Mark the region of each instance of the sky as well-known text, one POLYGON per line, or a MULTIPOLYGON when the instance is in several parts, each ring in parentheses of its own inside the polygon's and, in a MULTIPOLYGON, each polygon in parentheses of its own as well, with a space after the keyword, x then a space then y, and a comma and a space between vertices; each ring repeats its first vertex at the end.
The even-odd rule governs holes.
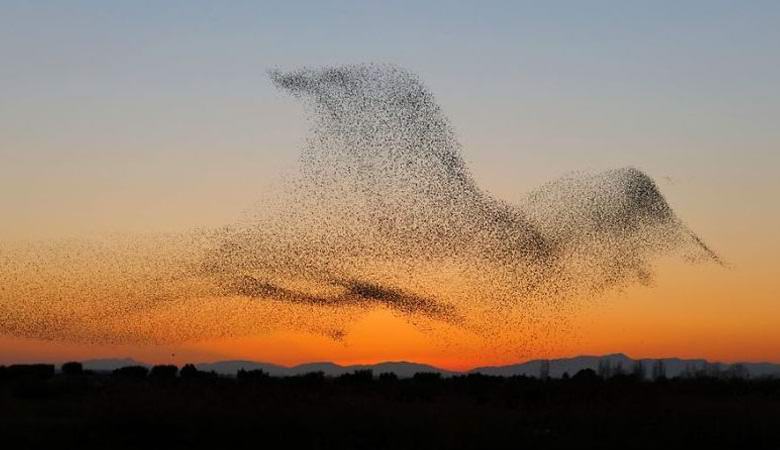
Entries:
POLYGON ((412 326, 382 310, 361 319, 343 341, 290 332, 170 345, 90 345, 0 337, 0 362, 123 356, 154 362, 242 358, 287 363, 327 359, 345 363, 405 359, 458 368, 544 356, 620 352, 639 357, 684 356, 728 360, 780 360, 779 204, 780 118, 780 4, 771 1, 423 2, 183 2, 5 1, 0 7, 0 241, 42 240, 109 232, 165 232, 229 224, 295 164, 307 130, 303 107, 271 86, 268 69, 386 61, 416 72, 433 92, 454 126, 475 179, 494 195, 512 201, 539 184, 572 172, 635 166, 651 175, 677 213, 727 262, 726 267, 659 261, 655 283, 605 295, 575 317, 574 333, 551 348, 492 354, 469 344, 444 349, 412 326))

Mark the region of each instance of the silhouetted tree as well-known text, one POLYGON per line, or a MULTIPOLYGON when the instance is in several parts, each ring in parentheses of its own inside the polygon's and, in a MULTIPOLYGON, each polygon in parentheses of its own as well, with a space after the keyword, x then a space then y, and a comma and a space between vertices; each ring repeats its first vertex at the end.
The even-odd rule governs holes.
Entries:
POLYGON ((306 386, 318 386, 322 385, 325 381, 325 373, 322 371, 312 371, 314 372, 309 372, 302 375, 286 378, 289 380, 291 380, 296 383, 302 384, 306 386))
POLYGON ((722 374, 722 365, 719 363, 707 363, 703 369, 703 375, 710 378, 721 378, 722 374))
POLYGON ((413 380, 417 382, 425 382, 427 383, 440 381, 442 377, 440 372, 418 372, 413 375, 413 380))
POLYGON ((357 370, 351 373, 347 373, 343 374, 337 378, 337 381, 344 384, 370 384, 373 380, 373 371, 369 369, 365 370, 357 370))
POLYGON ((390 383, 398 381, 398 377, 395 373, 391 372, 383 372, 385 373, 381 373, 378 377, 378 380, 383 383, 390 383))
POLYGON ((6 375, 8 378, 19 379, 30 379, 44 380, 53 377, 55 372, 55 366, 52 364, 15 364, 7 367, 6 370, 6 375))
POLYGON ((144 366, 139 366, 127 366, 115 369, 112 374, 118 377, 130 379, 145 379, 150 370, 144 366))
POLYGON ((239 369, 236 376, 239 381, 244 382, 255 382, 267 380, 270 377, 268 373, 260 369, 256 369, 250 370, 239 369))
POLYGON ((155 365, 151 370, 148 377, 160 380, 170 380, 175 379, 178 372, 178 367, 174 365, 155 365))
POLYGON ((631 372, 632 377, 639 381, 643 381, 646 377, 646 369, 642 361, 636 360, 632 368, 632 374, 631 372))
POLYGON ((612 369, 611 374, 612 377, 618 376, 622 376, 625 374, 625 370, 623 366, 623 362, 622 361, 618 361, 614 366, 612 369))
POLYGON ((613 374, 611 361, 607 359, 600 359, 598 366, 598 376, 603 379, 607 379, 611 378, 613 374))
POLYGON ((654 381, 665 380, 667 376, 666 373, 666 369, 664 361, 659 359, 654 362, 652 369, 652 378, 654 381))
POLYGON ((749 372, 744 364, 738 363, 730 366, 728 373, 729 378, 746 380, 750 377, 749 372))
POLYGON ((599 381, 603 378, 592 369, 586 368, 579 371, 573 376, 571 380, 575 382, 582 382, 591 383, 599 381))
POLYGON ((199 377, 202 373, 192 364, 185 364, 180 371, 179 374, 182 379, 194 379, 199 377))
POLYGON ((61 366, 61 371, 64 375, 73 376, 83 375, 83 368, 82 363, 78 362, 66 362, 61 366))
POLYGON ((687 363, 681 375, 682 378, 695 378, 697 374, 698 370, 697 370, 696 366, 691 363, 687 363))
POLYGON ((541 380, 548 380, 550 377, 550 361, 546 359, 540 361, 539 378, 541 380))

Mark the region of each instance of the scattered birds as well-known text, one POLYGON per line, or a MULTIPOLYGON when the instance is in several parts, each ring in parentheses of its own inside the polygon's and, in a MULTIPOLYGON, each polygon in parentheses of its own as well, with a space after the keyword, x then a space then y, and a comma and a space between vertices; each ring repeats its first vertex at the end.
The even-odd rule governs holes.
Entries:
MULTIPOLYGON (((351 323, 371 309, 384 308, 425 329, 436 323, 461 328, 495 345, 508 330, 560 326, 578 300, 651 279, 653 258, 674 253, 693 260, 721 261, 673 212, 651 178, 633 167, 592 174, 574 174, 542 186, 514 205, 480 190, 464 162, 452 127, 430 91, 413 73, 392 65, 367 64, 269 72, 274 85, 306 103, 311 127, 297 172, 235 223, 216 230, 197 230, 174 235, 124 236, 0 246, 0 334, 53 340, 110 343, 162 343, 256 334, 280 329, 308 331, 342 339, 351 323)), ((529 332, 519 346, 544 338, 529 332)))

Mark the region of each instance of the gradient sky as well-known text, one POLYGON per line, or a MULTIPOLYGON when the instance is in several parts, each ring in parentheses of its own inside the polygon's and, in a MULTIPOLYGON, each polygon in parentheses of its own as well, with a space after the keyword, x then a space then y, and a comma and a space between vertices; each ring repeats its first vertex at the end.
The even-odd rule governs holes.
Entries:
POLYGON ((536 354, 485 354, 468 348, 443 349, 398 319, 378 310, 359 323, 343 343, 314 336, 284 334, 167 347, 77 346, 0 337, 0 361, 130 356, 149 361, 173 361, 241 358, 290 363, 323 358, 347 363, 406 358, 458 368, 538 356, 625 351, 633 356, 689 356, 725 360, 780 360, 780 201, 780 126, 780 3, 772 1, 524 2, 188 2, 5 1, 0 11, 0 240, 45 239, 110 231, 167 231, 229 224, 295 161, 307 128, 301 106, 273 88, 266 75, 267 69, 365 62, 392 62, 418 73, 437 96, 464 146, 464 155, 479 184, 500 197, 513 201, 535 186, 572 171, 637 166, 653 176, 677 213, 725 259, 730 267, 688 266, 661 260, 656 284, 607 296, 577 318, 578 337, 536 354))

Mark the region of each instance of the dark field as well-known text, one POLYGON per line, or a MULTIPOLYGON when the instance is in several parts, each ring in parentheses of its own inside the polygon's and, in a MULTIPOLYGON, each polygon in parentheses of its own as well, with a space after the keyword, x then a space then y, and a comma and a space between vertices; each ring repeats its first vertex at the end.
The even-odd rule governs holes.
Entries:
POLYGON ((260 372, 241 372, 237 378, 220 377, 188 367, 177 373, 174 366, 127 369, 104 374, 84 372, 76 363, 53 375, 53 366, 0 367, 0 433, 4 448, 136 448, 140 449, 209 447, 218 449, 251 448, 373 449, 498 448, 719 448, 780 449, 780 380, 695 377, 650 381, 624 374, 605 380, 588 370, 568 379, 504 378, 476 375, 442 378, 435 374, 420 374, 408 379, 361 372, 330 379, 319 373, 277 379, 260 372))

